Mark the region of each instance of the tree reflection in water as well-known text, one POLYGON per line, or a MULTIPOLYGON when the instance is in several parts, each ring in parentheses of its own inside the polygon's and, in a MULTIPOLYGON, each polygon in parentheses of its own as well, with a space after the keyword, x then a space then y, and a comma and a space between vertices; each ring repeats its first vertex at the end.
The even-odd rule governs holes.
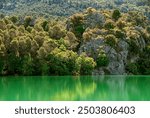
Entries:
POLYGON ((0 100, 66 100, 64 101, 71 100, 123 100, 150 100, 150 94, 149 90, 150 86, 150 76, 119 76, 113 75, 111 76, 84 76, 80 77, 68 76, 56 76, 50 77, 46 76, 42 77, 1 77, 0 82, 0 100))

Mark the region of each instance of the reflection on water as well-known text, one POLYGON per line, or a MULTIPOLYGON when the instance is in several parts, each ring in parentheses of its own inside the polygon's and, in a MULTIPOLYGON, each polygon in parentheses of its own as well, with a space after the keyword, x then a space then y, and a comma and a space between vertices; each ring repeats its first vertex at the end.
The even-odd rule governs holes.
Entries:
POLYGON ((69 76, 63 77, 59 77, 56 76, 52 77, 1 77, 0 80, 0 100, 150 100, 150 91, 149 93, 150 85, 150 76, 93 76, 75 77, 69 76))

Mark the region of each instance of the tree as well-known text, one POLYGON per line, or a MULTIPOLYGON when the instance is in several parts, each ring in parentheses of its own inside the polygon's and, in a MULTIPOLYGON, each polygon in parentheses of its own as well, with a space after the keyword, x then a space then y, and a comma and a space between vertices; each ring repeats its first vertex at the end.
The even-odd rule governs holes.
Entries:
POLYGON ((95 68, 96 64, 93 58, 87 57, 84 53, 80 55, 76 61, 77 65, 76 64, 76 69, 77 67, 79 71, 80 69, 80 75, 91 75, 94 68, 95 68))
POLYGON ((116 9, 117 10, 114 10, 112 14, 112 18, 116 21, 121 17, 121 15, 120 11, 116 9))
POLYGON ((77 63, 75 63, 78 56, 77 53, 73 52, 74 51, 66 50, 65 48, 59 47, 61 48, 55 48, 48 56, 48 61, 50 69, 50 71, 49 69, 50 74, 59 75, 70 75, 74 74, 77 70, 75 68, 75 64, 77 63))

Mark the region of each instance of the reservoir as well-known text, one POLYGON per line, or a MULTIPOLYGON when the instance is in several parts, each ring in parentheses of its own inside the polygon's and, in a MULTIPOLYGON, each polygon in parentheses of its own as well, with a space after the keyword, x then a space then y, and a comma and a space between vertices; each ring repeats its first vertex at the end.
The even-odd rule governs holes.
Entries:
POLYGON ((78 76, 80 77, 72 76, 34 76, 26 77, 28 76, 19 77, 21 76, 5 77, 0 77, 0 100, 3 101, 109 101, 129 101, 127 100, 134 101, 141 101, 150 100, 150 76, 132 76, 114 75, 111 75, 107 76, 78 76))

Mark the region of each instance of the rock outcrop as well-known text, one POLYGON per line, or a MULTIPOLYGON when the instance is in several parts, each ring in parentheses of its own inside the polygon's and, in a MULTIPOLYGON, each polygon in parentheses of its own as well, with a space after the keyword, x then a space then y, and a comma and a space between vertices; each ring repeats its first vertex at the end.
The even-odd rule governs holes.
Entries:
MULTIPOLYGON (((78 50, 78 54, 86 53, 88 57, 89 56, 93 58, 97 62, 97 66, 95 70, 93 71, 93 75, 113 74, 117 75, 130 74, 135 74, 134 72, 130 72, 133 65, 137 68, 138 68, 138 61, 140 58, 141 53, 143 53, 143 51, 150 43, 149 44, 150 39, 150 35, 145 29, 146 25, 148 25, 148 20, 144 18, 146 16, 142 15, 140 17, 136 17, 136 15, 139 16, 140 13, 136 12, 132 12, 129 14, 120 13, 122 14, 118 16, 113 16, 117 18, 118 19, 112 19, 114 18, 110 16, 113 14, 113 11, 107 11, 101 12, 97 11, 91 8, 79 15, 82 15, 84 20, 83 19, 82 25, 85 29, 86 30, 82 33, 82 37, 78 37, 78 39, 82 40, 80 42, 80 46, 78 50), (100 65, 99 63, 98 65, 99 58, 101 62, 100 65), (135 15, 134 18, 130 16, 135 15), (108 59, 108 63, 106 63, 107 61, 108 59), (100 58, 99 57, 100 54, 100 58)), ((73 29, 73 27, 70 28, 73 29)))

